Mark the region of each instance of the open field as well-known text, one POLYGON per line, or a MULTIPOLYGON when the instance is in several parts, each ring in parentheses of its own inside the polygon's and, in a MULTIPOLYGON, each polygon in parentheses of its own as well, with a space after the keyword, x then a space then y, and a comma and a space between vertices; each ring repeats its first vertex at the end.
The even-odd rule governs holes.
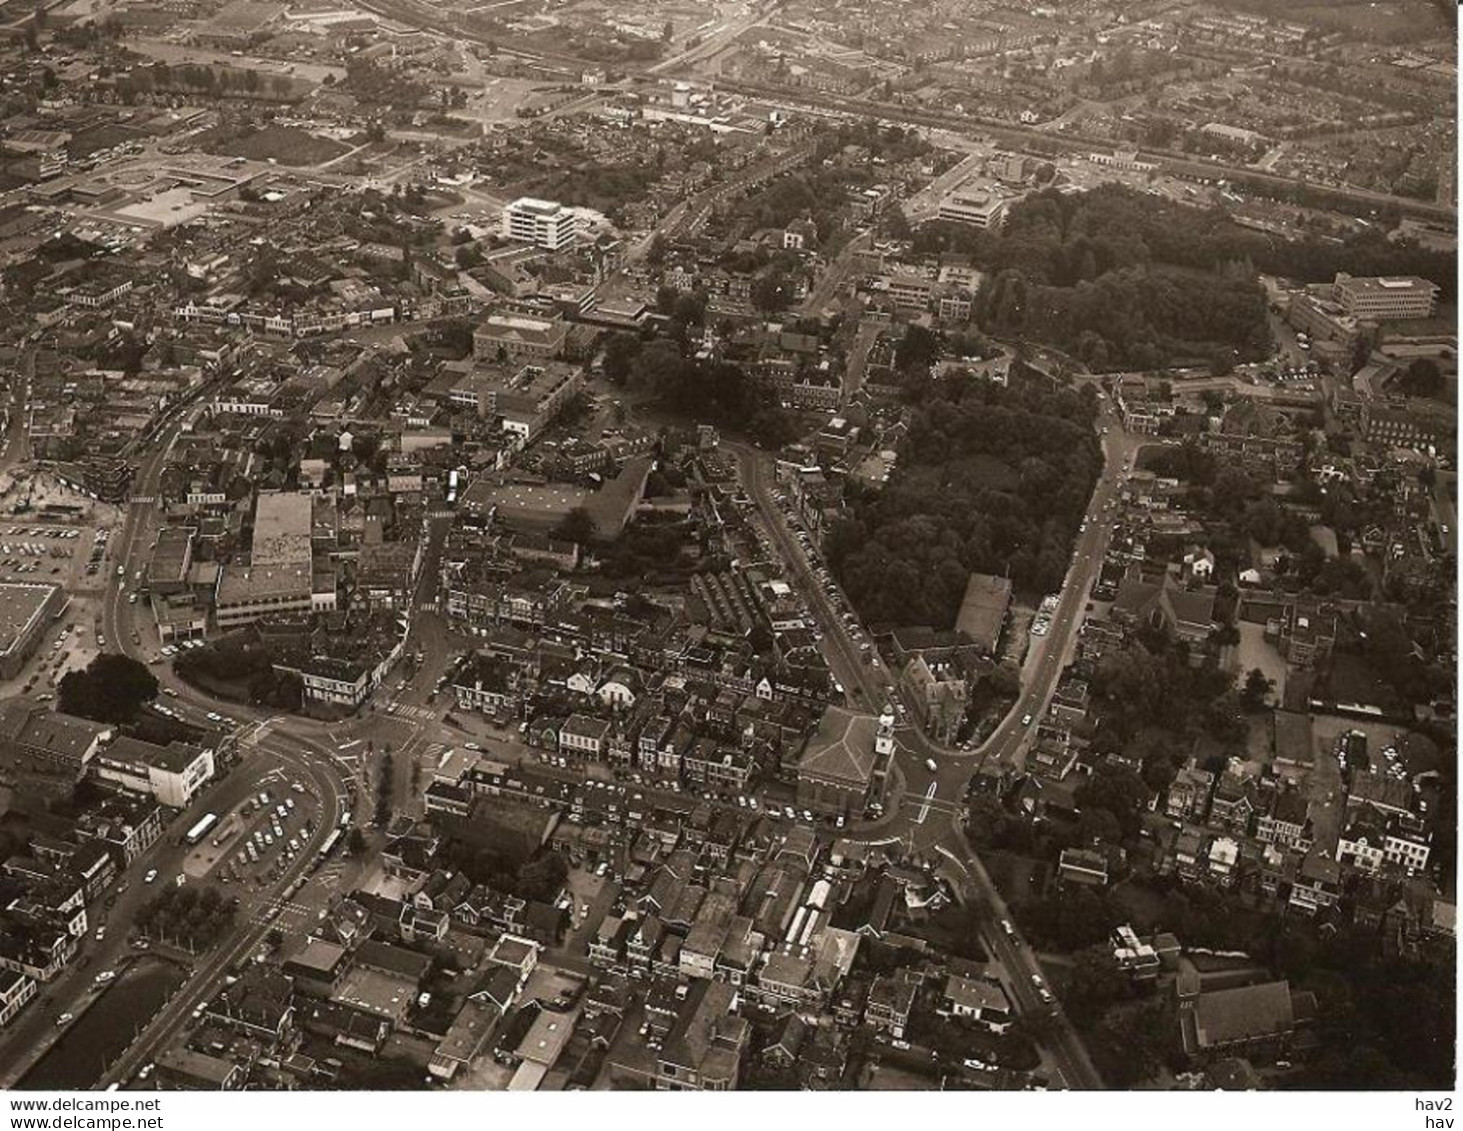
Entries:
POLYGON ((317 165, 348 152, 349 147, 342 143, 315 135, 294 127, 270 126, 260 130, 238 134, 218 129, 200 135, 198 142, 209 152, 219 155, 263 161, 273 160, 282 165, 297 167, 317 165))

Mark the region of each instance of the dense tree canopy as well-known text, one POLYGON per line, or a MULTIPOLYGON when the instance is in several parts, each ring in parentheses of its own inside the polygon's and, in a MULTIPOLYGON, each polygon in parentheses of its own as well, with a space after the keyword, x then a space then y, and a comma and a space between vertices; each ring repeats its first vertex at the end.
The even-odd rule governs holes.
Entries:
POLYGON ((197 951, 209 948, 226 934, 232 925, 236 911, 235 902, 225 901, 218 890, 211 886, 200 888, 195 885, 176 886, 169 882, 137 910, 137 923, 142 930, 167 942, 197 951))
POLYGON ((1334 241, 1311 238, 1289 242, 1237 226, 1223 208, 1199 209, 1112 184, 1081 194, 1039 193, 1013 208, 1003 232, 996 233, 940 222, 923 226, 915 235, 916 252, 966 252, 993 277, 981 296, 978 315, 991 332, 1049 342, 1071 350, 1096 369, 1149 368, 1180 361, 1243 360, 1262 356, 1270 346, 1264 298, 1254 278, 1258 271, 1309 282, 1330 281, 1339 270, 1361 275, 1419 274, 1441 284, 1446 299, 1452 292, 1456 257, 1388 238, 1375 229, 1334 241))
POLYGON ((1456 254, 1422 248, 1405 239, 1392 240, 1376 227, 1335 239, 1284 240, 1236 225, 1223 208, 1200 209, 1118 185, 1104 185, 1083 194, 1063 194, 1054 190, 1034 195, 1013 209, 1001 234, 945 223, 924 226, 916 235, 916 250, 969 252, 989 271, 1021 268, 1033 282, 1067 287, 1109 271, 1155 263, 1212 272, 1228 264, 1249 264, 1257 271, 1306 282, 1329 282, 1341 270, 1360 276, 1417 274, 1438 283, 1445 301, 1455 293, 1456 254), (1096 273, 1084 270, 1090 261, 1096 273))
MULTIPOLYGON (((1101 749, 1121 751, 1142 760, 1144 779, 1150 787, 1165 788, 1199 736, 1237 748, 1244 738, 1243 704, 1232 675, 1210 662, 1192 665, 1187 648, 1146 632, 1143 639, 1103 658, 1091 683, 1102 719, 1094 739, 1101 749)), ((1095 790, 1101 785, 1099 804, 1111 805, 1129 837, 1137 830, 1132 812, 1113 799, 1131 799, 1121 782, 1096 778, 1084 789, 1095 790)))
POLYGON ((1094 274, 1069 286, 1032 283, 1021 269, 1002 270, 982 293, 977 317, 994 334, 1024 337, 1069 349, 1094 369, 1152 368, 1174 362, 1213 357, 1217 349, 1230 349, 1248 361, 1263 358, 1270 344, 1263 293, 1251 275, 1238 268, 1207 274, 1169 268, 1134 267, 1094 274))
POLYGON ((64 712, 102 722, 117 723, 131 721, 144 703, 155 699, 158 693, 158 682, 145 665, 124 655, 112 653, 99 654, 84 670, 70 672, 60 681, 58 707, 64 712))
POLYGON ((758 386, 743 369, 733 363, 684 356, 676 342, 664 339, 648 342, 624 333, 611 338, 605 349, 604 369, 607 379, 654 394, 663 406, 696 422, 746 432, 771 445, 781 445, 794 437, 796 430, 767 392, 758 386))
POLYGON ((864 620, 873 623, 952 626, 971 571, 1009 575, 1017 586, 1040 591, 1059 589, 1068 564, 1072 538, 1085 510, 1100 466, 1100 456, 1092 430, 1093 403, 1089 396, 1017 377, 1009 388, 962 375, 925 383, 890 483, 877 496, 856 502, 853 518, 834 524, 827 540, 827 558, 864 620))

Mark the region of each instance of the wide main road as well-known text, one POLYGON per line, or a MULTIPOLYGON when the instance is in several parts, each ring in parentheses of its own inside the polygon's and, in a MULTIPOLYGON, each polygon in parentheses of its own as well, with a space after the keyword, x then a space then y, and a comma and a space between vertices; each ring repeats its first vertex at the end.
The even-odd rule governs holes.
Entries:
MULTIPOLYGON (((1095 425, 1103 431, 1104 464, 1073 552, 1072 563, 1047 635, 1033 638, 1020 699, 979 749, 968 752, 941 747, 911 724, 897 730, 896 776, 904 782, 903 798, 887 817, 850 837, 870 843, 903 844, 910 857, 950 862, 961 897, 986 911, 983 927, 986 946, 1008 972, 1011 991, 1023 1014, 1050 1015, 1050 1026, 1041 1043, 1066 1086, 1091 1089, 1103 1086, 1076 1032, 1060 1011, 1044 1004, 1032 976, 1041 974, 1034 953, 1020 935, 998 891, 962 831, 963 803, 972 776, 988 759, 1018 767, 1073 650, 1092 584, 1100 570, 1110 525, 1107 516, 1141 441, 1127 434, 1104 397, 1095 425), (1010 933, 995 926, 1002 919, 1012 924, 1010 933)), ((864 666, 860 652, 822 590, 772 498, 774 488, 770 457, 744 444, 727 444, 739 460, 742 483, 756 504, 793 579, 802 587, 825 634, 825 652, 848 690, 858 689, 864 703, 876 710, 891 693, 892 681, 886 669, 864 666)))
MULTIPOLYGON (((792 110, 833 111, 859 120, 873 118, 905 125, 976 132, 1017 146, 1035 139, 1077 153, 1110 149, 1113 142, 1069 133, 1051 133, 1037 127, 934 110, 917 109, 860 98, 810 92, 736 80, 720 80, 719 86, 792 110)), ((1234 179, 1268 187, 1298 188, 1309 184, 1299 178, 1283 176, 1248 166, 1240 166, 1162 151, 1144 151, 1166 172, 1195 177, 1234 179)), ((1396 206, 1403 214, 1452 223, 1457 219, 1452 209, 1426 201, 1350 186, 1321 183, 1311 186, 1369 208, 1396 206)))
MULTIPOLYGON (((233 772, 199 798, 174 825, 184 827, 206 811, 226 813, 257 789, 260 780, 282 771, 302 783, 318 818, 309 837, 302 837, 302 850, 272 883, 252 891, 241 887, 239 919, 224 940, 195 965, 182 989, 170 1000, 110 1070, 103 1083, 125 1079, 143 1065, 190 1020, 193 1009, 216 994, 224 972, 257 945, 279 916, 282 929, 290 926, 280 912, 283 892, 315 866, 324 839, 350 815, 362 798, 335 760, 324 725, 311 720, 274 716, 261 709, 218 700, 161 670, 158 679, 172 698, 173 709, 190 722, 212 711, 247 721, 242 733, 240 763, 233 772)), ((146 663, 148 658, 132 640, 135 610, 147 606, 128 604, 125 585, 135 586, 136 572, 145 569, 151 550, 149 532, 157 509, 155 500, 166 459, 179 429, 175 414, 187 407, 181 404, 160 423, 141 462, 109 568, 113 569, 103 596, 102 620, 109 647, 146 663)), ((169 845, 148 854, 130 870, 136 873, 155 867, 167 878, 183 852, 169 845)), ((314 880, 290 901, 290 910, 298 919, 302 907, 313 912, 325 906, 331 894, 314 880)), ((119 900, 113 919, 122 923, 136 908, 119 900)), ((150 892, 134 878, 126 898, 138 900, 150 892)), ((66 1008, 60 995, 48 1012, 51 1017, 66 1008)), ((84 992, 85 984, 79 981, 72 992, 84 992)), ((119 942, 125 933, 118 930, 111 941, 119 942)))
POLYGON ((899 766, 907 786, 906 803, 883 833, 906 841, 914 851, 931 852, 937 844, 945 844, 944 822, 921 819, 920 810, 927 799, 929 809, 948 815, 959 815, 972 776, 989 761, 1014 769, 1023 765, 1028 747, 1071 658, 1093 584, 1101 568, 1110 529, 1109 504, 1114 502, 1142 440, 1125 432, 1105 401, 1097 425, 1108 430, 1103 438, 1104 464, 1088 509, 1088 517, 1076 541, 1069 571, 1047 634, 1043 637, 1032 636, 1020 695, 1011 709, 981 745, 970 752, 941 746, 912 724, 897 730, 899 766), (932 773, 928 767, 932 760, 937 768, 932 773))
MULTIPOLYGON (((241 897, 239 916, 227 937, 195 966, 183 988, 168 1001, 122 1055, 108 1069, 100 1085, 125 1081, 151 1060, 192 1018, 194 1011, 217 993, 228 970, 259 946, 274 923, 285 891, 297 880, 318 865, 318 855, 326 837, 340 825, 343 814, 349 813, 350 800, 324 751, 315 744, 278 730, 257 742, 257 748, 307 779, 309 791, 319 803, 319 818, 309 836, 302 841, 302 851, 259 896, 241 897)), ((233 773, 249 786, 247 759, 255 755, 245 754, 246 762, 233 773)), ((314 905, 324 906, 318 898, 314 905)))
POLYGON ((897 734, 898 764, 907 786, 903 802, 884 827, 865 839, 904 842, 912 854, 929 859, 942 855, 954 865, 963 897, 986 911, 985 944, 1010 975, 1010 984, 1023 1014, 1048 1014, 1051 1025, 1040 1041, 1067 1086, 1090 1089, 1103 1086, 1077 1033, 1061 1011, 1042 1002, 1032 975, 1042 975, 1040 966, 984 866, 962 832, 963 803, 972 775, 989 760, 1014 768, 1022 764, 1036 724, 1045 711, 1073 651, 1093 582, 1100 571, 1110 527, 1108 505, 1114 502, 1141 441, 1125 432, 1105 398, 1096 424, 1103 429, 1104 464, 1088 510, 1088 518, 1077 539, 1069 572, 1047 635, 1033 640, 1020 698, 982 746, 969 753, 937 747, 916 726, 902 728, 897 734), (1010 932, 990 927, 1001 920, 1011 924, 1010 932))
POLYGON ((878 711, 889 696, 890 681, 886 668, 874 669, 863 661, 863 655, 848 633, 779 511, 774 500, 775 482, 772 457, 743 443, 722 441, 738 458, 740 480, 757 507, 763 522, 789 572, 789 579, 800 588, 824 635, 825 657, 849 696, 869 709, 878 711))
POLYGON ((775 6, 770 4, 763 5, 760 9, 754 4, 749 3, 746 11, 710 33, 700 42, 686 48, 677 54, 645 68, 645 75, 659 75, 690 64, 705 62, 730 47, 741 34, 764 22, 775 6))

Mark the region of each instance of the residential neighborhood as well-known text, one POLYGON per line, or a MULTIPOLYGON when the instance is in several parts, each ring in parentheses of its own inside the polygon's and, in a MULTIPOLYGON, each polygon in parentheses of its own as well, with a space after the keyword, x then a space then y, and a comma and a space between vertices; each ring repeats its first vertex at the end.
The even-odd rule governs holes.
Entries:
POLYGON ((0 633, 0 1082, 8 1092, 976 1091, 1040 1106, 1043 1092, 1450 1092, 1455 1078, 1457 455, 1456 13, 1420 0, 1287 8, 1265 3, 901 4, 878 0, 312 4, 59 0, 7 12, 0 141, 0 633))

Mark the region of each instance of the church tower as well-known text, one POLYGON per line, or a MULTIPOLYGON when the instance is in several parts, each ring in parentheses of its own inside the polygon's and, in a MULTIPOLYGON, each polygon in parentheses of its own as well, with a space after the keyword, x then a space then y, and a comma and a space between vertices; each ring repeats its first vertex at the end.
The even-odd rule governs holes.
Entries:
POLYGON ((894 732, 895 718, 892 706, 886 703, 879 717, 875 745, 876 753, 882 756, 893 754, 895 747, 894 732))

